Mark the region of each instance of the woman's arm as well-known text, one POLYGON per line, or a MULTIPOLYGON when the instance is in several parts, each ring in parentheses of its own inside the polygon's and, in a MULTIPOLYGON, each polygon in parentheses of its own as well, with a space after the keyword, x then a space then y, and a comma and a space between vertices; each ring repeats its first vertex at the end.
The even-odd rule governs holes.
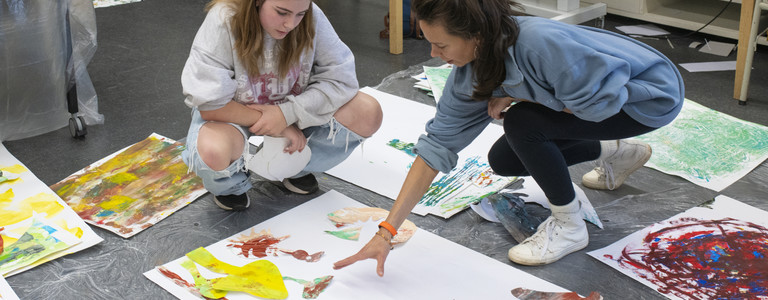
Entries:
MULTIPOLYGON (((427 165, 421 157, 417 157, 407 175, 405 181, 395 202, 386 220, 390 224, 397 229, 403 223, 410 212, 421 199, 431 184, 438 172, 427 165)), ((340 269, 361 260, 372 258, 377 260, 377 273, 380 277, 384 275, 384 263, 388 254, 391 249, 391 242, 392 236, 388 230, 380 228, 378 233, 357 253, 334 264, 334 269, 340 269)))
POLYGON ((207 121, 212 121, 234 123, 243 126, 250 127, 260 119, 262 115, 262 112, 249 108, 244 105, 234 101, 230 101, 222 107, 217 109, 204 111, 200 111, 201 117, 207 121))

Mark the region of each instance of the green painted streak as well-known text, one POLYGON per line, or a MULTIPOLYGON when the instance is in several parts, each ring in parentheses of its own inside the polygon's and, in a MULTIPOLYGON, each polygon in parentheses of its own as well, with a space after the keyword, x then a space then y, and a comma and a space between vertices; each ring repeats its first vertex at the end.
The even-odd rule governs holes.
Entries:
POLYGON ((185 259, 180 265, 185 269, 192 275, 194 279, 195 287, 199 290, 200 294, 204 296, 209 298, 218 299, 227 295, 227 291, 218 290, 212 287, 212 283, 201 275, 198 270, 195 264, 192 260, 185 259))
POLYGON ((352 228, 344 229, 336 231, 332 231, 326 230, 325 232, 332 235, 343 239, 357 241, 359 238, 359 236, 361 228, 359 227, 356 227, 352 228))
POLYGON ((71 246, 66 243, 55 238, 46 228, 51 228, 36 219, 29 228, 17 241, 12 244, 5 246, 0 257, 0 275, 5 274, 11 271, 30 265, 43 258, 49 255, 67 248, 71 246))
POLYGON ((768 128, 760 125, 744 121, 710 109, 686 99, 683 109, 680 114, 674 122, 666 126, 636 138, 650 144, 653 148, 653 153, 649 165, 662 171, 675 174, 682 173, 685 177, 708 182, 715 181, 723 177, 730 176, 744 169, 757 160, 762 161, 768 156, 768 128))

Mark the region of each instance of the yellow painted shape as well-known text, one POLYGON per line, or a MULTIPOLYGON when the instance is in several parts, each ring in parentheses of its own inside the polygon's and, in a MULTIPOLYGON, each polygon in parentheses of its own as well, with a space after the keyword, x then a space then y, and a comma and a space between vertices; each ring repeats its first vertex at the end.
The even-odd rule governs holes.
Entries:
POLYGON ((0 209, 3 209, 9 205, 12 201, 14 197, 14 194, 12 189, 8 189, 8 190, 2 193, 0 193, 0 209))
POLYGON ((258 260, 239 267, 220 261, 204 248, 200 247, 190 252, 186 256, 197 263, 210 270, 217 273, 228 274, 226 277, 216 278, 211 280, 213 289, 245 292, 258 297, 273 299, 284 299, 288 297, 288 292, 286 288, 281 274, 277 266, 267 260, 258 260))
POLYGON ((45 193, 40 193, 23 200, 18 203, 17 207, 11 207, 14 195, 11 189, 0 195, 0 226, 4 226, 17 223, 32 216, 33 211, 40 213, 46 213, 48 219, 62 211, 64 208, 53 195, 45 193))
MULTIPOLYGON (((17 223, 32 216, 32 210, 41 213, 46 213, 48 220, 52 220, 54 216, 64 209, 64 208, 53 195, 45 193, 40 193, 34 196, 21 201, 18 206, 18 211, 11 208, 14 197, 13 189, 8 189, 7 191, 0 194, 0 227, 17 223)), ((69 227, 65 219, 59 219, 56 224, 81 239, 84 233, 82 228, 76 226, 72 228, 69 227)))
POLYGON ((131 182, 137 180, 138 178, 137 176, 131 173, 118 173, 108 178, 109 181, 119 185, 127 182, 131 182))
MULTIPOLYGON (((19 239, 11 237, 2 235, 1 234, 0 239, 1 237, 3 241, 3 245, 10 245, 14 243, 19 239)), ((1 254, 2 252, 0 250, 0 252, 1 254)), ((2 299, 1 297, 0 299, 2 299)))
POLYGON ((201 295, 205 297, 215 299, 219 299, 227 295, 227 291, 215 289, 211 286, 211 282, 203 277, 199 272, 194 262, 190 260, 186 259, 180 265, 187 270, 193 277, 195 285, 201 295))
POLYGON ((0 170, 7 171, 16 174, 20 174, 28 171, 28 169, 23 166, 19 164, 17 164, 13 165, 4 167, 1 167, 0 170))
POLYGON ((111 197, 106 201, 99 203, 100 207, 106 210, 124 210, 134 202, 136 201, 136 199, 129 197, 121 195, 116 195, 111 197))

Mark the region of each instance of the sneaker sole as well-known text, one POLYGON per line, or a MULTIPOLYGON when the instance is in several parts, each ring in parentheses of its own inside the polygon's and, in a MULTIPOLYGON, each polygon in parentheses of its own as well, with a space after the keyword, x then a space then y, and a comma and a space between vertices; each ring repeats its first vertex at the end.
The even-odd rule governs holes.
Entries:
POLYGON ((316 191, 306 191, 299 188, 293 185, 289 182, 287 178, 282 181, 282 182, 285 188, 292 192, 303 195, 306 195, 314 192, 316 191))
POLYGON ((518 264, 530 266, 536 266, 549 264, 559 260, 568 255, 580 250, 585 249, 589 242, 589 240, 587 239, 581 242, 570 247, 562 254, 554 257, 548 258, 541 260, 533 260, 519 259, 515 258, 508 254, 508 259, 518 264))
POLYGON ((248 208, 250 204, 250 200, 249 198, 244 208, 242 209, 234 209, 231 207, 226 206, 218 201, 219 200, 215 198, 217 197, 214 197, 214 201, 216 205, 220 208, 224 210, 233 211, 233 210, 236 211, 244 210, 248 208))

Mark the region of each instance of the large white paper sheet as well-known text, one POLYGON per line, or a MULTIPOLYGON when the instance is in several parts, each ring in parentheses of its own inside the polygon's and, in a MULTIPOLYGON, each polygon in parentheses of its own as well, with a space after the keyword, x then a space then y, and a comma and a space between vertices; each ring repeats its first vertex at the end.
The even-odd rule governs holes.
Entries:
POLYGON ((679 65, 685 69, 690 72, 700 72, 723 71, 732 71, 736 69, 736 60, 732 61, 726 61, 708 62, 686 63, 680 63, 679 65))
POLYGON ((654 153, 646 165, 665 173, 679 176, 697 185, 717 191, 722 190, 744 176, 768 158, 768 127, 738 119, 705 107, 693 101, 686 99, 682 110, 677 118, 668 125, 636 138, 651 144, 654 153))
POLYGON ((768 265, 768 212, 761 210, 725 196, 717 196, 714 201, 691 209, 636 232, 606 247, 587 253, 593 257, 666 296, 673 299, 768 299, 768 279, 765 275, 768 265))
MULTIPOLYGON (((414 157, 388 145, 390 141, 397 139, 405 143, 416 143, 420 135, 424 134, 425 125, 434 115, 436 111, 435 107, 430 106, 382 92, 367 87, 360 90, 377 99, 381 105, 384 115, 381 128, 360 147, 356 149, 345 161, 328 171, 326 173, 395 200, 403 183, 414 157)), ((492 175, 491 180, 479 185, 469 182, 450 195, 433 193, 434 198, 439 198, 439 201, 423 201, 414 209, 414 213, 425 215, 429 212, 446 218, 468 207, 468 204, 482 198, 484 193, 498 190, 517 178, 492 175)), ((473 142, 459 153, 458 165, 453 171, 459 171, 463 168, 475 171, 484 168, 491 170, 487 166, 487 154, 490 148, 503 134, 503 127, 491 123, 473 142)), ((433 182, 439 181, 446 175, 440 173, 433 182)))
POLYGON ((18 300, 20 299, 15 293, 5 279, 1 276, 0 277, 0 300, 18 300))
MULTIPOLYGON (((385 275, 379 278, 375 271, 376 260, 362 261, 340 270, 332 270, 333 263, 355 253, 370 240, 377 229, 375 221, 366 223, 358 241, 342 240, 323 231, 336 229, 326 216, 329 212, 348 207, 364 207, 364 205, 335 191, 330 191, 314 199, 242 232, 247 233, 254 231, 269 230, 276 237, 291 235, 277 244, 278 248, 303 249, 310 253, 325 251, 324 255, 318 262, 310 263, 298 260, 288 255, 264 257, 278 266, 282 275, 307 280, 329 275, 335 276, 326 290, 319 295, 319 299, 512 299, 510 291, 518 286, 536 290, 561 292, 565 290, 553 284, 423 230, 419 229, 409 241, 396 247, 389 255, 385 267, 385 275)), ((232 250, 227 248, 228 240, 240 235, 239 234, 206 247, 216 257, 231 264, 239 266, 255 260, 236 255, 232 250)), ((180 299, 199 299, 186 289, 176 285, 155 268, 143 274, 180 299)), ((178 265, 183 257, 162 266, 180 275, 186 282, 193 282, 192 276, 178 265)), ((297 283, 286 281, 290 299, 301 299, 302 287, 297 283)), ((226 297, 230 299, 256 299, 246 293, 231 292, 226 297)))
POLYGON ((103 240, 55 193, 45 184, 41 181, 23 164, 19 161, 0 143, 0 170, 20 175, 18 179, 0 183, 0 227, 17 223, 22 220, 32 217, 33 213, 37 213, 47 221, 69 231, 81 240, 79 244, 48 256, 29 266, 13 271, 5 276, 14 275, 46 262, 68 254, 74 253, 95 245, 103 240))

